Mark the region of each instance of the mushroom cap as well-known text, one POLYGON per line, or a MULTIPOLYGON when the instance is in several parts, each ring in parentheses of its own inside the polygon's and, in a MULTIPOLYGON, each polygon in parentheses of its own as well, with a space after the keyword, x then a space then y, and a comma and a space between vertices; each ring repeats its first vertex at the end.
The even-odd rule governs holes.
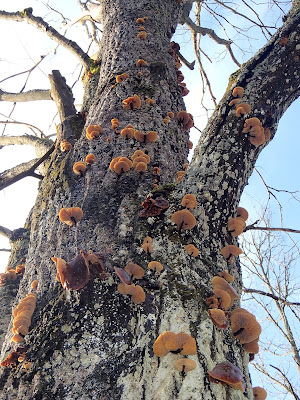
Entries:
POLYGON ((173 118, 174 118, 174 113, 172 112, 168 112, 167 115, 168 117, 173 118))
POLYGON ((143 243, 152 243, 153 240, 150 236, 146 236, 144 239, 143 243))
POLYGON ((246 343, 242 345, 243 348, 246 353, 257 354, 259 351, 259 347, 258 343, 259 337, 258 338, 249 343, 246 343))
POLYGON ((146 143, 151 142, 155 142, 157 139, 157 132, 155 131, 149 131, 145 133, 146 137, 146 143))
POLYGON ((140 156, 144 156, 146 154, 141 150, 136 150, 132 156, 131 157, 132 160, 134 161, 135 158, 140 156))
POLYGON ((165 341, 165 345, 166 349, 177 354, 178 353, 182 354, 183 355, 193 355, 197 353, 197 351, 196 342, 194 338, 187 334, 183 332, 174 335, 169 338, 165 341))
POLYGON ((127 98, 128 99, 123 100, 123 108, 127 110, 134 109, 139 109, 141 106, 141 101, 138 95, 137 94, 133 94, 135 95, 127 98))
POLYGON ((169 117, 165 117, 163 120, 163 122, 167 125, 169 123, 170 119, 169 117))
POLYGON ((177 225, 177 229, 179 230, 181 229, 186 230, 194 228, 196 224, 196 220, 192 213, 190 211, 186 210, 179 210, 181 211, 177 211, 172 215, 171 220, 177 225))
POLYGON ((215 296, 218 300, 219 302, 219 308, 226 310, 230 308, 232 304, 232 299, 230 295, 227 291, 218 288, 214 288, 213 291, 213 292, 215 296))
POLYGON ((147 252, 151 253, 153 251, 153 247, 151 243, 143 243, 142 246, 141 246, 144 251, 147 252))
POLYGON ((145 172, 147 169, 147 164, 144 162, 139 162, 135 164, 135 169, 139 172, 145 172))
POLYGON ((265 141, 269 141, 271 138, 271 132, 269 128, 262 128, 264 129, 265 141))
POLYGON ((250 143, 257 147, 265 142, 265 137, 264 128, 263 128, 259 126, 256 126, 252 128, 249 133, 249 139, 250 143))
POLYGON ((248 132, 255 126, 261 126, 261 121, 256 117, 251 117, 253 118, 246 119, 244 123, 244 127, 242 131, 243 133, 247 133, 248 132))
POLYGON ((194 257, 197 257, 199 255, 199 251, 193 244, 189 244, 185 246, 185 250, 186 250, 188 254, 194 257))
POLYGON ((146 31, 141 31, 137 36, 137 38, 145 40, 143 39, 146 39, 147 35, 146 31))
POLYGON ((253 387, 253 393, 255 400, 265 400, 267 398, 267 394, 266 390, 260 387, 253 387))
POLYGON ((63 139, 60 144, 60 147, 61 151, 66 152, 64 151, 68 151, 72 149, 72 144, 70 143, 65 139, 63 139))
POLYGON ((188 372, 196 368, 197 365, 195 361, 187 358, 183 358, 175 361, 174 365, 176 370, 183 372, 188 372))
POLYGON ((261 326, 256 320, 255 316, 246 310, 242 308, 235 308, 231 313, 231 328, 234 335, 240 342, 241 344, 253 342, 254 340, 258 338, 261 332, 261 326))
POLYGON ((86 133, 89 134, 91 134, 92 132, 96 132, 98 133, 97 137, 100 133, 102 133, 103 130, 101 126, 97 125, 89 125, 86 129, 86 133))
POLYGON ((87 155, 85 160, 86 164, 91 165, 95 162, 95 155, 93 154, 89 154, 87 155))
POLYGON ((128 263, 124 269, 128 273, 131 278, 136 279, 140 279, 144 277, 145 272, 143 268, 138 265, 133 263, 128 263))
POLYGON ((134 135, 135 139, 139 141, 140 142, 144 142, 146 141, 145 134, 140 131, 141 130, 136 130, 134 133, 134 135))
POLYGON ((216 383, 223 382, 228 384, 232 387, 242 391, 243 393, 245 389, 245 385, 242 374, 239 368, 228 361, 217 364, 211 371, 208 371, 210 381, 216 383))
POLYGON ((146 101, 147 104, 151 106, 155 104, 155 100, 150 98, 147 98, 146 101))
POLYGON ((81 208, 79 207, 70 207, 72 208, 68 208, 67 211, 72 221, 76 221, 74 222, 77 223, 83 218, 83 212, 81 208))
POLYGON ((148 66, 148 64, 145 60, 141 59, 138 59, 138 62, 137 60, 136 65, 138 68, 148 66))
POLYGON ((132 161, 126 157, 120 157, 119 160, 119 162, 122 161, 126 162, 131 169, 132 165, 132 161))
POLYGON ((38 280, 34 280, 31 284, 31 287, 33 290, 37 290, 38 284, 38 280))
POLYGON ((120 174, 126 172, 130 170, 130 168, 129 164, 125 161, 118 161, 118 162, 114 164, 114 172, 117 172, 115 173, 120 174))
POLYGON ((218 307, 218 303, 219 303, 217 298, 215 296, 211 296, 206 299, 206 303, 209 307, 209 308, 213 309, 211 308, 216 308, 218 307))
POLYGON ((247 220, 249 215, 247 210, 245 208, 241 207, 237 207, 237 213, 236 211, 237 217, 244 219, 245 222, 247 220))
POLYGON ((244 230, 246 226, 245 220, 243 218, 237 217, 235 218, 229 218, 228 221, 228 231, 230 232, 233 237, 235 237, 241 234, 244 230))
POLYGON ((144 302, 146 296, 144 291, 142 287, 138 285, 135 285, 134 291, 132 293, 132 301, 136 304, 140 304, 144 302))
POLYGON ((126 79, 130 77, 129 76, 127 73, 123 73, 121 74, 116 76, 116 82, 119 83, 120 83, 126 79))
POLYGON ((76 174, 81 176, 81 175, 85 173, 86 169, 86 166, 84 162, 80 161, 76 162, 75 162, 73 166, 73 172, 76 174))
POLYGON ((124 295, 130 294, 130 295, 134 292, 135 288, 135 285, 133 284, 127 285, 126 283, 122 282, 118 285, 118 289, 119 293, 120 293, 124 295))
POLYGON ((145 154, 134 158, 133 163, 133 167, 136 167, 137 164, 141 162, 146 163, 144 164, 148 164, 148 159, 144 156, 146 156, 145 154))
POLYGON ((231 299, 231 303, 230 308, 233 304, 234 300, 238 299, 239 297, 237 293, 233 287, 223 278, 219 276, 214 276, 211 281, 212 285, 214 289, 220 289, 225 291, 230 295, 231 299))
POLYGON ((239 98, 235 99, 234 99, 229 102, 229 106, 232 106, 237 104, 241 102, 241 99, 239 98))
POLYGON ((239 86, 238 86, 234 88, 232 92, 232 95, 235 97, 242 97, 244 93, 244 88, 239 86))
POLYGON ((117 275, 121 280, 124 283, 128 285, 129 285, 133 282, 131 282, 131 278, 127 271, 124 269, 114 266, 114 269, 117 275))
POLYGON ((81 253, 73 259, 68 263, 64 260, 59 258, 52 258, 56 265, 57 271, 59 275, 60 281, 64 289, 74 290, 78 290, 84 287, 88 283, 90 276, 90 271, 85 259, 81 253))
POLYGON ((114 157, 110 163, 109 168, 111 171, 114 171, 114 165, 119 161, 121 157, 116 157, 115 159, 114 157))
POLYGON ((16 334, 12 337, 12 341, 16 343, 21 343, 25 341, 25 340, 21 335, 17 334, 16 334))
POLYGON ((135 132, 134 128, 130 128, 126 127, 125 128, 121 130, 120 134, 122 138, 132 138, 134 136, 134 132, 135 132))
POLYGON ((217 327, 221 329, 225 329, 227 328, 229 323, 228 318, 228 313, 216 308, 214 308, 208 310, 208 313, 212 321, 217 327))
POLYGON ((181 204, 184 208, 185 207, 189 209, 194 209, 197 205, 198 204, 196 198, 193 194, 186 194, 183 198, 181 204))
POLYGON ((237 105, 236 112, 236 116, 241 117, 242 114, 246 114, 250 112, 251 110, 251 106, 247 103, 240 103, 237 105))
POLYGON ((225 270, 217 274, 221 277, 224 278, 227 282, 232 283, 234 281, 234 277, 230 274, 229 274, 228 270, 225 270))
POLYGON ((155 272, 159 273, 164 269, 162 264, 157 261, 152 261, 148 263, 148 268, 155 271, 155 272))
POLYGON ((225 258, 227 261, 232 262, 233 262, 233 257, 236 256, 237 256, 243 253, 241 249, 237 246, 233 245, 229 245, 227 246, 226 246, 221 249, 221 253, 225 258))
POLYGON ((175 335, 175 333, 170 331, 167 331, 160 335, 159 335, 155 342, 153 346, 153 350, 154 354, 158 357, 162 357, 167 355, 169 352, 170 351, 166 348, 165 343, 166 341, 175 335))

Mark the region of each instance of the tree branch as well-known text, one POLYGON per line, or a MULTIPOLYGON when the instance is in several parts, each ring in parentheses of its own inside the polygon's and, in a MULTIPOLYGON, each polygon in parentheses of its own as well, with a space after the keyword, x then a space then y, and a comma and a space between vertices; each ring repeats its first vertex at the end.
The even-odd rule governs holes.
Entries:
POLYGON ((12 12, 0 11, 0 18, 7 20, 20 22, 25 21, 30 24, 31 24, 41 31, 46 33, 52 40, 54 40, 68 50, 79 59, 80 63, 88 70, 90 68, 89 57, 75 42, 66 38, 58 32, 40 17, 36 17, 32 15, 32 8, 28 8, 20 12, 12 12))
POLYGON ((247 288, 243 287, 243 292, 246 293, 251 293, 258 294, 260 295, 269 297, 277 301, 281 302, 287 306, 292 305, 300 306, 300 302, 290 302, 275 295, 270 293, 265 292, 261 290, 251 288, 247 288))
POLYGON ((13 231, 12 231, 9 229, 2 226, 0 226, 0 235, 5 237, 9 239, 11 238, 13 231))
POLYGON ((51 146, 53 145, 53 141, 49 139, 44 138, 44 139, 39 138, 35 136, 29 135, 26 135, 22 136, 0 136, 0 150, 2 146, 19 145, 29 145, 34 147, 38 156, 41 157, 44 153, 48 151, 51 146))
POLYGON ((300 230, 297 230, 289 228, 285 228, 279 227, 280 228, 268 227, 261 227, 253 226, 259 221, 257 221, 252 224, 247 226, 244 230, 245 233, 248 230, 256 230, 273 231, 278 231, 294 233, 300 233, 300 230))
POLYGON ((2 91, 0 88, 0 101, 17 102, 39 101, 40 100, 52 100, 50 92, 50 90, 40 90, 42 89, 31 90, 26 92, 14 93, 2 91))

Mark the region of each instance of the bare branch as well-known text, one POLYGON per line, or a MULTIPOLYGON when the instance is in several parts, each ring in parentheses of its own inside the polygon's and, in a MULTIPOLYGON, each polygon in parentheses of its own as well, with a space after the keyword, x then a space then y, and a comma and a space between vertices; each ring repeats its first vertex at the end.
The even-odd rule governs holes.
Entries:
MULTIPOLYGON (((6 125, 8 124, 23 125, 27 127, 35 134, 34 129, 38 130, 40 132, 41 136, 44 136, 44 133, 37 127, 31 124, 30 124, 23 122, 12 120, 14 121, 0 121, 0 124, 4 124, 6 125)), ((9 118, 11 119, 12 118, 8 117, 9 118)))
POLYGON ((282 377, 283 377, 285 382, 289 389, 289 392, 292 393, 295 398, 295 399, 300 400, 296 393, 295 393, 293 385, 291 383, 287 377, 283 372, 282 370, 277 367, 274 366, 270 364, 270 366, 279 372, 282 377))
POLYGON ((275 295, 270 293, 265 292, 261 290, 251 288, 247 288, 243 287, 243 292, 247 293, 256 294, 257 294, 269 297, 277 301, 281 302, 285 305, 293 305, 300 306, 300 302, 290 302, 275 295))
POLYGON ((12 231, 9 229, 2 226, 0 226, 0 235, 5 237, 9 239, 11 238, 13 231, 12 231))
POLYGON ((294 233, 300 233, 300 230, 290 229, 291 228, 286 228, 278 227, 280 228, 266 227, 258 227, 253 225, 258 222, 256 221, 255 223, 247 226, 244 230, 244 232, 248 230, 256 230, 273 231, 278 231, 294 233))
POLYGON ((14 93, 2 91, 0 88, 0 101, 17 102, 26 102, 30 101, 47 100, 52 100, 50 92, 50 90, 39 90, 39 89, 27 91, 27 92, 14 93))
POLYGON ((45 152, 49 150, 49 148, 53 145, 53 141, 49 139, 44 138, 42 139, 35 136, 30 135, 26 135, 24 136, 0 136, 0 148, 4 146, 17 145, 30 145, 34 147, 38 156, 42 156, 45 152))
POLYGON ((32 15, 32 8, 28 8, 20 12, 12 12, 0 11, 0 18, 2 19, 20 22, 25 21, 33 25, 38 29, 45 33, 53 40, 57 42, 68 50, 79 59, 80 63, 88 70, 90 66, 89 61, 89 56, 73 41, 66 38, 58 32, 40 17, 36 17, 32 15))
POLYGON ((3 248, 4 249, 0 249, 0 252, 11 252, 11 249, 7 249, 3 248))

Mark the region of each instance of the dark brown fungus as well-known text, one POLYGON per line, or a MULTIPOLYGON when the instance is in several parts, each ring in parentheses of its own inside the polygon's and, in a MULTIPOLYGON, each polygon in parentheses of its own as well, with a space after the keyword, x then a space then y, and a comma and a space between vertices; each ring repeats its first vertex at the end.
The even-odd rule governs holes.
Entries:
POLYGON ((224 385, 227 384, 234 388, 242 391, 243 393, 245 390, 245 385, 242 374, 239 368, 228 361, 217 364, 211 371, 208 371, 210 381, 216 383, 220 383, 224 385))
POLYGON ((60 282, 65 289, 73 290, 77 290, 81 289, 86 286, 88 282, 90 277, 90 273, 88 264, 84 256, 80 252, 74 259, 67 263, 66 261, 60 258, 53 257, 52 260, 55 262, 60 282))

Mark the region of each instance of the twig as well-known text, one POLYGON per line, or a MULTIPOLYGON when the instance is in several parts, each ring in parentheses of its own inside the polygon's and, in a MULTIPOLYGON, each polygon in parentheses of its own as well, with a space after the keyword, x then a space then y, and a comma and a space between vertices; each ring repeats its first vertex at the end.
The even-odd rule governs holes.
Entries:
POLYGON ((265 292, 261 290, 251 288, 247 288, 243 287, 243 292, 248 293, 253 293, 269 297, 284 304, 288 306, 291 305, 300 306, 300 302, 290 302, 279 297, 273 294, 265 292))
POLYGON ((30 90, 26 92, 14 93, 2 91, 0 88, 0 101, 19 102, 37 101, 42 100, 52 100, 50 93, 50 90, 40 90, 38 89, 34 90, 30 90))

